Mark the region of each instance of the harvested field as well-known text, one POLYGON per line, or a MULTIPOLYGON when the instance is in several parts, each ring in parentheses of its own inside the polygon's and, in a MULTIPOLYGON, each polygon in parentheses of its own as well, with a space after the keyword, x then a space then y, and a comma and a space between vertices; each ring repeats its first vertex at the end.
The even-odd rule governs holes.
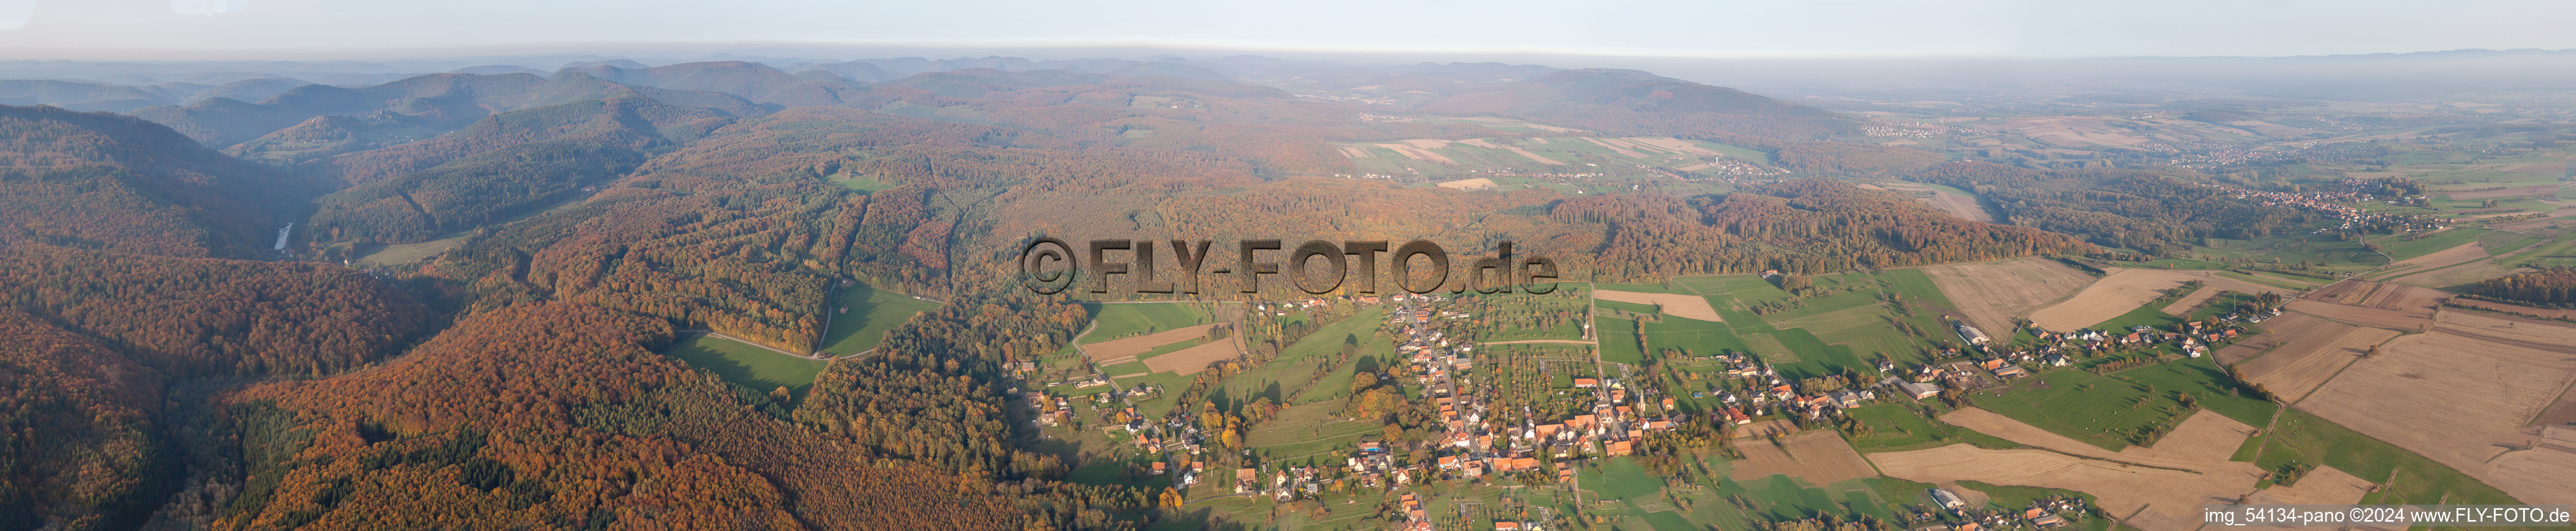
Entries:
POLYGON ((1586 137, 1579 137, 1598 146, 1609 149, 1615 153, 1633 158, 1646 158, 1646 154, 1630 150, 1625 148, 1623 143, 1615 144, 1600 138, 1586 137))
POLYGON ((2383 343, 2399 334, 2392 330, 2347 325, 2299 313, 2286 313, 2263 323, 2267 332, 2221 349, 2216 354, 2220 361, 2233 364, 2243 362, 2237 367, 2246 377, 2278 395, 2294 401, 2322 385, 2338 371, 2363 355, 2370 346, 2383 343))
POLYGON ((2211 286, 2204 286, 2197 290, 2160 309, 2164 313, 2174 315, 2185 315, 2192 310, 2214 299, 2227 290, 2211 286))
POLYGON ((1450 181, 1438 183, 1438 186, 1446 188, 1469 190, 1489 188, 1495 187, 1496 183, 1488 178, 1475 178, 1462 180, 1450 181))
POLYGON ((1876 477, 1878 473, 1836 433, 1828 430, 1783 438, 1776 445, 1765 441, 1740 443, 1736 446, 1747 457, 1735 463, 1731 476, 1740 482, 1783 474, 1820 486, 1853 479, 1876 477))
POLYGON ((2302 475, 2294 485, 2286 486, 2275 485, 2263 489, 2246 498, 2245 504, 2357 504, 2375 483, 2357 477, 2330 466, 2319 466, 2302 475))
POLYGON ((2452 248, 2394 263, 2370 277, 2377 280, 2398 282, 2421 287, 2444 287, 2464 284, 2526 270, 2504 266, 2492 258, 2485 247, 2473 241, 2452 248))
POLYGON ((1504 149, 1511 151, 1523 157, 1542 164, 1557 165, 1562 165, 1566 163, 1548 158, 1531 152, 1518 147, 1504 147, 1504 149))
POLYGON ((1374 158, 1374 155, 1362 148, 1343 146, 1336 146, 1336 149, 1340 151, 1344 156, 1351 158, 1374 158))
POLYGON ((2044 330, 2065 331, 2090 327, 2126 313, 2157 297, 2160 291, 2170 289, 2192 280, 2206 280, 2207 272, 2142 269, 2122 269, 2101 279, 2064 301, 2033 312, 2030 319, 2044 330))
POLYGON ((2250 463, 2220 462, 2205 470, 2194 472, 2141 467, 2035 449, 1995 450, 1960 444, 1930 449, 1872 454, 1869 459, 1886 475, 1926 483, 1944 483, 1965 480, 2001 485, 2015 485, 2072 490, 2094 494, 2105 509, 2116 515, 2133 515, 2126 523, 2146 531, 2190 530, 2200 528, 2200 505, 2211 503, 2232 503, 2251 490, 2262 471, 2250 463))
POLYGON ((2486 258, 2490 257, 2483 247, 2472 241, 2444 250, 2392 263, 2371 274, 2370 278, 2382 280, 2413 273, 2418 273, 2429 270, 2486 258))
MULTIPOLYGON (((1556 165, 1566 164, 1528 151, 1519 147, 1495 144, 1484 139, 1468 139, 1457 141, 1457 143, 1482 148, 1507 150, 1532 161, 1543 164, 1556 165)), ((1543 139, 1538 143, 1544 143, 1543 139)))
POLYGON ((2576 356, 2439 331, 2402 337, 2382 345, 2379 353, 2355 363, 2295 406, 2325 419, 2448 465, 2526 501, 2576 499, 2576 487, 2565 478, 2576 477, 2576 452, 2506 451, 2510 448, 2535 446, 2543 432, 2525 426, 2561 397, 2576 377, 2576 356), (2521 469, 2505 470, 2499 457, 2510 452, 2521 469), (2529 473, 2534 468, 2563 474, 2555 479, 2529 473))
POLYGON ((1594 295, 1597 299, 1629 303, 1658 305, 1665 315, 1711 322, 1724 322, 1703 297, 1683 294, 1641 293, 1609 290, 1595 290, 1594 295))
POLYGON ((2531 344, 2546 350, 2562 350, 2576 354, 2576 324, 2531 319, 2470 311, 2446 311, 2436 317, 2436 327, 2441 330, 2490 339, 2531 344))
POLYGON ((1207 324, 1174 329, 1156 333, 1100 342, 1080 347, 1086 356, 1093 361, 1108 364, 1115 360, 1134 357, 1165 345, 1206 336, 1209 330, 1218 324, 1207 324))
POLYGON ((1797 425, 1785 419, 1774 419, 1739 426, 1734 433, 1735 438, 1747 438, 1764 437, 1775 434, 1786 435, 1799 431, 1797 425))
POLYGON ((1148 358, 1144 360, 1148 368, 1155 372, 1172 372, 1184 375, 1191 375, 1205 369, 1209 364, 1219 361, 1238 358, 1240 354, 1235 341, 1223 340, 1201 344, 1177 351, 1148 358))
POLYGON ((2011 329, 2012 318, 2061 300, 2094 282, 2095 278, 2050 259, 2027 257, 2010 260, 1925 267, 1921 269, 1953 303, 1968 322, 1982 330, 1998 333, 2011 329))
POLYGON ((1434 162, 1442 164, 1456 164, 1453 160, 1443 155, 1408 144, 1398 143, 1381 143, 1374 146, 1391 150, 1403 155, 1410 159, 1434 162))
POLYGON ((2186 419, 2151 446, 2132 446, 2116 452, 2069 438, 1981 408, 1967 407, 1941 416, 1939 420, 2017 443, 2087 457, 2152 466, 2201 470, 2224 466, 2246 437, 2256 429, 2220 414, 2203 410, 2186 419))
POLYGON ((2475 300, 2464 298, 2453 298, 2447 302, 2468 306, 2510 313, 2535 315, 2547 318, 2576 318, 2576 309, 2551 309, 2475 300))
POLYGON ((1681 154, 1700 156, 1723 156, 1722 153, 1704 148, 1687 141, 1668 137, 1629 137, 1623 139, 1634 143, 1659 148, 1681 154))
POLYGON ((2352 324, 2384 328, 2406 332, 2423 331, 2433 322, 2429 314, 2412 314, 2398 311, 2358 306, 2327 303, 2310 300, 2296 300, 2288 303, 2285 308, 2292 311, 2352 324))
POLYGON ((1934 197, 1929 200, 1934 206, 1963 219, 1988 223, 1996 223, 1996 218, 1980 204, 1975 197, 1936 190, 1934 197))
POLYGON ((1427 150, 1447 147, 1452 141, 1436 139, 1410 139, 1402 142, 1413 147, 1427 150))
POLYGON ((2431 270, 2394 279, 2393 281, 2421 287, 2434 288, 2457 286, 2518 273, 2534 271, 2533 269, 2510 267, 2488 260, 2483 259, 2435 270, 2431 270))
POLYGON ((2470 474, 2528 503, 2562 503, 2568 500, 2576 500, 2576 431, 2561 424, 2541 428, 2528 449, 2511 451, 2495 458, 2481 471, 2470 474))
POLYGON ((2427 288, 2357 280, 2345 280, 2320 288, 2289 304, 2290 309, 2349 323, 2384 327, 2405 331, 2419 331, 2430 325, 2431 318, 2447 293, 2427 288))
POLYGON ((1928 192, 1933 195, 1922 199, 1933 206, 1962 219, 1991 223, 1996 222, 1996 218, 1979 203, 1976 197, 1951 192, 1919 183, 1903 182, 1885 183, 1886 188, 1865 184, 1861 186, 1885 190, 1901 190, 1907 192, 1928 192))
MULTIPOLYGON (((1527 127, 1554 132, 1582 132, 1582 130, 1553 126, 1539 124, 1512 119, 1493 117, 1458 117, 1459 120, 1493 123, 1502 125, 1527 127)), ((1539 143, 1545 143, 1544 139, 1539 139, 1539 143)))

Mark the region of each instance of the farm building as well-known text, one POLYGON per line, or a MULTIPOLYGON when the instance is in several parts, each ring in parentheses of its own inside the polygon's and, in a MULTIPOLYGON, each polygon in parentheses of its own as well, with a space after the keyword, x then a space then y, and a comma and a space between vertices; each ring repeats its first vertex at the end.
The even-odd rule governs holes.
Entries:
POLYGON ((1974 327, 1963 323, 1958 326, 1958 333, 1962 340, 1974 345, 1983 345, 1990 341, 1986 334, 1974 327))
POLYGON ((1897 385, 1905 392, 1914 398, 1920 399, 1935 396, 1939 394, 1939 387, 1935 385, 1927 383, 1907 382, 1899 382, 1897 385))
POLYGON ((1964 507, 1966 505, 1964 501, 1954 494, 1944 489, 1935 488, 1931 492, 1936 502, 1946 508, 1950 508, 1955 509, 1964 507))

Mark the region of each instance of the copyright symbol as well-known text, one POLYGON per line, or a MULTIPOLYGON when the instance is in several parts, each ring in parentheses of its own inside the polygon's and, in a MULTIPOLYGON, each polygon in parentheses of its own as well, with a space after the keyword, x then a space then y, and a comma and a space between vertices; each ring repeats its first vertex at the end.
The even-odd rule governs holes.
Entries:
POLYGON ((1020 261, 1024 286, 1039 294, 1048 295, 1059 293, 1070 287, 1073 280, 1074 263, 1069 245, 1060 239, 1052 237, 1042 237, 1028 243, 1024 248, 1020 261), (1062 269, 1050 270, 1046 266, 1054 262, 1061 262, 1066 265, 1062 269))

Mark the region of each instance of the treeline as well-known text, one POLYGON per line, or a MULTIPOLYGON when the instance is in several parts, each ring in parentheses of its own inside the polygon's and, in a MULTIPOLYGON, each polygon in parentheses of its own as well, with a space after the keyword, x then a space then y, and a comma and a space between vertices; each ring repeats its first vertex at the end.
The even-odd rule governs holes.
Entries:
POLYGON ((1910 178, 1974 191, 1999 208, 1997 213, 2015 224, 2082 236, 2093 243, 2162 255, 2189 249, 2205 238, 2253 239, 2296 231, 2306 225, 2326 220, 2322 215, 2287 207, 2271 207, 2240 199, 2225 190, 2131 170, 2038 171, 1982 162, 1943 163, 1910 178))
POLYGON ((1598 269, 1605 278, 1636 278, 1696 274, 1756 273, 1771 270, 1802 274, 2092 251, 2090 246, 2064 236, 2031 228, 1987 224, 1959 219, 1900 195, 1827 180, 1805 179, 1719 196, 1683 198, 1652 194, 1586 196, 1562 201, 1549 214, 1559 222, 1607 224, 1611 233, 1598 258, 1598 269))
POLYGON ((2552 268, 2540 271, 2521 273, 2483 280, 2473 284, 2467 289, 2468 294, 2505 301, 2557 308, 2576 306, 2576 268, 2552 268))

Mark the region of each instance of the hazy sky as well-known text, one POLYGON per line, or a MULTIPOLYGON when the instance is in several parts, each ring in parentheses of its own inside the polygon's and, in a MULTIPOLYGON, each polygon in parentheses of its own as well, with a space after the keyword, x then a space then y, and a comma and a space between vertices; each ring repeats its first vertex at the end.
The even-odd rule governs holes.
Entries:
POLYGON ((2471 48, 2576 48, 2576 2, 2549 0, 2178 0, 2102 2, 2021 0, 1862 1, 1858 0, 1665 1, 1379 0, 1226 1, 1222 0, 772 0, 0 0, 0 56, 22 58, 204 59, 208 58, 361 59, 465 51, 512 53, 607 50, 587 43, 898 43, 965 46, 1136 45, 1263 50, 1488 52, 1729 57, 1762 56, 2266 56, 2425 51, 2471 48))

